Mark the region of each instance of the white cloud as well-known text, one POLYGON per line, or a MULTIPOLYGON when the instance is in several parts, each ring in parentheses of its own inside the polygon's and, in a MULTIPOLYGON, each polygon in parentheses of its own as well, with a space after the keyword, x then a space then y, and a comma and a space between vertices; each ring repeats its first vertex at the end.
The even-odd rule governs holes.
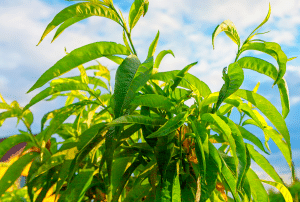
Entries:
POLYGON ((290 97, 290 103, 291 105, 295 105, 299 103, 300 101, 300 96, 292 96, 294 97, 290 97))

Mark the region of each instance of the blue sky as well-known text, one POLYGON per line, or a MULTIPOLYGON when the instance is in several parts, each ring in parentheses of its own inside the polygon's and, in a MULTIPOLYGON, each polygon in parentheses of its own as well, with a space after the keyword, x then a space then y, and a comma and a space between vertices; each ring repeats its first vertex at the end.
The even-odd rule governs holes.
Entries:
MULTIPOLYGON (((150 44, 159 29, 160 39, 156 53, 162 50, 170 49, 175 53, 175 58, 169 55, 165 57, 160 67, 160 71, 167 71, 175 69, 180 69, 193 62, 198 61, 198 64, 189 71, 208 84, 213 92, 218 91, 223 84, 222 75, 222 69, 234 61, 237 46, 223 33, 218 36, 215 42, 215 50, 213 50, 211 42, 211 35, 215 27, 223 21, 229 19, 236 25, 242 40, 264 19, 267 13, 269 1, 273 10, 269 21, 260 31, 272 31, 262 36, 262 40, 278 42, 289 57, 299 56, 300 1, 294 0, 255 0, 251 1, 241 0, 215 1, 193 0, 186 1, 178 0, 150 0, 149 10, 146 16, 140 19, 133 31, 132 35, 134 43, 141 61, 145 59, 150 44)), ((0 0, 0 92, 8 103, 16 99, 23 107, 27 104, 33 96, 40 92, 42 88, 27 94, 26 93, 39 77, 58 60, 65 56, 64 48, 70 51, 81 46, 97 41, 114 41, 122 44, 122 30, 116 23, 104 18, 92 17, 67 29, 51 44, 51 40, 55 32, 50 33, 39 46, 36 46, 46 26, 58 12, 67 6, 74 3, 61 0, 32 0, 28 1, 16 0, 0 0)), ((300 78, 299 58, 288 63, 287 70, 285 77, 289 86, 291 111, 286 120, 290 133, 293 152, 293 156, 297 171, 297 176, 300 177, 300 141, 298 135, 300 120, 300 96, 299 92, 300 78)), ((257 82, 261 82, 258 92, 268 99, 281 111, 279 93, 276 87, 272 88, 272 80, 249 70, 245 70, 245 79, 242 89, 253 89, 257 82)), ((64 105, 64 98, 49 102, 42 101, 31 108, 35 118, 33 128, 34 132, 38 132, 40 127, 40 120, 44 113, 64 105)), ((274 143, 270 141, 270 147, 273 155, 267 157, 286 182, 290 183, 290 173, 287 164, 274 143)), ((6 121, 0 129, 0 137, 5 137, 18 133, 18 128, 24 129, 21 124, 16 128, 16 119, 6 121)), ((123 11, 124 16, 127 16, 132 0, 115 1, 115 5, 123 11)), ((117 69, 116 65, 105 59, 98 60, 110 69, 117 69)), ((250 54, 267 60, 275 64, 275 60, 262 54, 250 52, 250 54)), ((265 173, 255 165, 252 166, 263 179, 265 173)), ((263 133, 258 130, 251 131, 263 140, 263 133)), ((67 75, 79 75, 78 70, 73 70, 67 75)))

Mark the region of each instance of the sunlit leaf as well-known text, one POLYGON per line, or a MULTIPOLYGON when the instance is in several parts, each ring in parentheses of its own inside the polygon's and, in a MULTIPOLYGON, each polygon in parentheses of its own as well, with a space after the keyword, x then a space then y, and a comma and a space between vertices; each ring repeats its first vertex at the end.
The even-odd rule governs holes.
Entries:
MULTIPOLYGON (((99 16, 108 18, 120 24, 119 19, 115 11, 100 4, 91 2, 85 2, 83 3, 78 3, 70 6, 64 9, 58 13, 48 25, 43 34, 38 44, 45 38, 45 36, 49 33, 56 27, 62 23, 66 21, 67 22, 61 29, 65 28, 73 24, 72 21, 68 21, 67 20, 74 18, 72 17, 77 17, 78 23, 78 17, 81 17, 81 20, 86 19, 83 17, 99 16)), ((63 30, 59 31, 62 32, 63 30)))
POLYGON ((147 137, 148 138, 162 137, 167 135, 169 134, 184 124, 188 115, 188 113, 186 112, 181 112, 181 113, 167 121, 167 122, 156 131, 147 137))
POLYGON ((167 110, 174 106, 174 104, 168 98, 161 95, 153 94, 144 94, 146 95, 142 95, 135 97, 135 99, 130 103, 133 105, 145 106, 155 108, 159 108, 167 110))
POLYGON ((92 168, 88 169, 82 169, 74 178, 70 184, 68 184, 68 186, 67 190, 63 192, 59 198, 58 202, 67 201, 81 201, 90 185, 93 178, 94 170, 95 169, 92 168))
POLYGON ((70 18, 65 21, 60 25, 55 34, 51 42, 52 43, 65 29, 74 24, 91 16, 76 16, 71 18, 70 18))
MULTIPOLYGON (((185 75, 178 85, 179 86, 193 90, 198 96, 200 96, 205 97, 212 93, 211 92, 208 86, 204 82, 200 80, 196 77, 191 74, 187 73, 185 75)), ((175 70, 171 71, 165 72, 160 72, 152 75, 150 79, 155 80, 159 80, 168 83, 175 80, 176 76, 180 71, 181 70, 175 70)))
POLYGON ((292 202, 294 201, 290 192, 289 189, 282 184, 278 182, 275 182, 263 180, 261 181, 267 184, 272 185, 272 186, 277 188, 281 193, 283 196, 285 200, 285 202, 292 202))
POLYGON ((212 44, 214 49, 214 42, 217 35, 224 31, 229 38, 239 46, 240 46, 240 40, 239 35, 235 26, 230 20, 226 20, 216 27, 212 35, 212 44))
POLYGON ((164 50, 160 52, 157 56, 155 60, 153 70, 153 74, 157 73, 158 71, 159 66, 162 60, 165 56, 165 55, 170 54, 174 57, 175 57, 174 52, 173 54, 172 50, 164 50))
POLYGON ((239 65, 238 63, 233 63, 229 65, 228 69, 228 73, 224 72, 224 69, 223 72, 223 79, 225 82, 222 87, 219 94, 218 100, 214 109, 214 111, 218 111, 217 110, 224 100, 232 94, 239 89, 242 84, 244 80, 244 73, 242 69, 239 65))
POLYGON ((120 44, 117 44, 113 42, 94 42, 96 43, 89 44, 76 49, 72 51, 67 55, 61 59, 44 73, 30 89, 28 93, 42 86, 49 81, 67 72, 80 65, 93 60, 104 56, 123 55, 129 55, 129 52, 126 47, 120 44))
POLYGON ((250 91, 239 89, 239 90, 235 92, 235 95, 247 100, 250 102, 260 110, 271 122, 283 136, 286 141, 289 148, 290 153, 291 153, 290 142, 290 136, 285 122, 283 118, 276 108, 267 99, 260 95, 250 91))
POLYGON ((148 51, 148 55, 147 58, 153 57, 156 50, 157 44, 158 44, 159 36, 159 31, 158 31, 156 36, 154 40, 152 42, 150 46, 148 51))
POLYGON ((265 202, 269 202, 269 199, 268 194, 265 189, 261 182, 261 181, 258 177, 256 173, 250 168, 247 173, 247 179, 251 188, 251 193, 254 200, 254 201, 265 202))
POLYGON ((273 57, 277 62, 279 66, 279 71, 274 83, 272 84, 274 85, 278 83, 280 79, 282 79, 286 71, 287 56, 286 55, 282 50, 279 44, 278 44, 274 42, 249 42, 242 47, 239 53, 239 55, 243 52, 247 50, 256 50, 262 52, 263 52, 273 57))
POLYGON ((271 165, 265 157, 255 150, 253 145, 247 144, 246 144, 249 151, 252 159, 273 179, 277 182, 283 183, 282 179, 280 177, 277 173, 273 166, 271 165))
MULTIPOLYGON (((243 57, 237 61, 242 68, 250 69, 270 77, 271 78, 275 81, 277 77, 278 73, 276 67, 272 64, 264 60, 258 58, 252 57, 243 57)), ((286 82, 284 78, 283 78, 279 80, 277 84, 280 94, 282 109, 282 114, 284 118, 288 115, 290 109, 289 96, 288 88, 286 82)))
POLYGON ((144 7, 145 3, 148 4, 149 4, 149 2, 144 0, 135 0, 131 6, 129 13, 129 20, 128 18, 130 30, 134 29, 133 28, 136 24, 141 16, 145 14, 144 7))
POLYGON ((176 76, 173 81, 174 81, 173 85, 171 87, 172 91, 176 90, 175 89, 179 84, 184 77, 187 72, 189 71, 191 67, 195 66, 198 62, 193 62, 195 63, 192 63, 188 65, 181 70, 180 70, 176 76))
POLYGON ((152 57, 147 60, 141 64, 138 59, 135 55, 132 55, 127 57, 124 61, 119 67, 116 73, 116 80, 114 93, 115 99, 115 118, 117 118, 123 114, 123 110, 127 108, 134 97, 137 90, 141 87, 146 83, 150 76, 149 72, 152 70, 153 64, 153 59, 152 57))

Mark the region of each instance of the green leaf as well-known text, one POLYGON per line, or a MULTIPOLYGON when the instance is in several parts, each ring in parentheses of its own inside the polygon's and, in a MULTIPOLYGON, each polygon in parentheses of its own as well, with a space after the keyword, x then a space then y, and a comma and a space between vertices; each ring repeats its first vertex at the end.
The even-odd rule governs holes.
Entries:
POLYGON ((280 135, 277 131, 270 127, 269 127, 264 130, 266 130, 268 135, 271 137, 274 142, 278 147, 285 158, 291 169, 292 169, 292 156, 290 155, 289 148, 286 142, 282 139, 282 135, 280 135))
MULTIPOLYGON (((125 33, 124 29, 123 32, 123 41, 128 50, 133 54, 133 53, 130 47, 127 39, 125 33)), ((124 21, 124 20, 123 19, 123 21, 124 21)))
POLYGON ((282 184, 277 182, 268 181, 264 180, 261 181, 267 184, 271 185, 275 187, 280 191, 283 196, 285 200, 285 202, 292 202, 294 201, 290 192, 289 189, 282 184))
POLYGON ((135 98, 131 103, 131 105, 148 106, 146 107, 158 108, 168 110, 172 107, 174 107, 174 105, 169 98, 166 97, 161 95, 153 94, 144 94, 146 95, 142 95, 135 97, 135 98))
POLYGON ((37 103, 43 100, 49 96, 59 92, 74 90, 81 90, 90 91, 90 89, 87 84, 83 83, 79 82, 81 81, 72 80, 68 80, 64 79, 64 82, 60 84, 55 85, 47 88, 39 93, 34 97, 30 100, 29 104, 26 105, 24 109, 27 109, 37 103))
POLYGON ((236 202, 241 202, 241 201, 237 192, 236 186, 236 182, 235 178, 230 170, 230 169, 222 157, 221 156, 222 164, 222 172, 220 173, 221 175, 225 180, 234 198, 236 202))
POLYGON ((247 173, 247 178, 250 185, 251 189, 252 196, 255 202, 269 202, 268 194, 267 193, 264 187, 261 182, 261 181, 258 177, 256 173, 250 168, 247 173))
POLYGON ((234 42, 239 46, 240 46, 240 40, 239 35, 235 26, 230 20, 226 20, 221 23, 221 24, 216 27, 212 35, 212 44, 214 49, 214 41, 218 34, 219 34, 224 31, 227 36, 234 42))
POLYGON ((118 56, 110 55, 106 55, 108 56, 103 56, 105 57, 119 65, 124 61, 124 59, 118 56))
MULTIPOLYGON (((144 0, 135 0, 133 4, 131 6, 129 13, 129 20, 128 18, 130 30, 131 31, 138 21, 141 16, 141 15, 145 14, 144 5, 146 4, 144 3, 149 4, 149 2, 144 0)), ((146 7, 147 9, 147 6, 146 7)))
POLYGON ((256 146, 260 149, 267 154, 269 154, 265 149, 262 143, 259 139, 260 138, 258 138, 243 127, 236 124, 236 125, 240 131, 243 137, 244 138, 250 141, 256 146))
POLYGON ((241 135, 240 131, 237 127, 233 121, 226 117, 222 116, 219 117, 230 127, 230 128, 232 132, 232 135, 235 141, 236 147, 236 154, 239 161, 238 166, 238 170, 237 168, 238 173, 237 184, 237 188, 238 190, 242 182, 242 180, 246 173, 247 162, 246 155, 246 149, 245 144, 243 140, 243 136, 241 135))
POLYGON ((273 85, 277 84, 278 83, 280 79, 282 79, 286 71, 287 56, 286 55, 281 49, 280 45, 274 42, 249 42, 242 47, 238 55, 238 56, 243 52, 247 50, 255 50, 266 53, 267 54, 273 57, 277 62, 279 66, 279 72, 275 81, 273 85))
POLYGON ((231 148, 233 157, 234 157, 236 166, 237 166, 239 161, 237 155, 236 148, 236 144, 234 139, 231 133, 232 133, 231 129, 230 128, 225 121, 220 118, 220 117, 215 114, 208 113, 204 113, 206 114, 201 115, 201 119, 202 121, 206 121, 216 126, 220 130, 221 130, 224 135, 226 135, 227 138, 231 148))
POLYGON ((113 195, 112 202, 118 202, 119 200, 119 198, 122 192, 130 177, 133 173, 135 170, 141 163, 137 158, 126 170, 121 178, 121 180, 116 190, 113 195))
POLYGON ((167 121, 167 122, 156 131, 147 137, 148 138, 162 137, 167 135, 174 131, 175 130, 180 127, 185 123, 186 119, 189 114, 190 113, 185 112, 181 112, 181 113, 167 121))
POLYGON ((170 54, 174 57, 175 57, 174 52, 173 54, 172 50, 164 50, 160 52, 157 56, 155 60, 154 66, 153 69, 153 74, 157 73, 158 71, 159 66, 162 60, 165 56, 165 55, 170 54))
POLYGON ((149 125, 153 125, 158 126, 164 124, 166 120, 161 118, 151 118, 147 116, 139 115, 124 115, 126 116, 122 116, 116 119, 115 119, 109 123, 108 122, 108 126, 116 126, 126 124, 138 124, 149 125))
POLYGON ((196 154, 198 161, 199 168, 201 175, 201 181, 203 181, 205 179, 206 175, 206 162, 205 151, 208 155, 209 150, 208 145, 208 141, 206 145, 203 145, 202 143, 202 139, 204 139, 204 140, 208 138, 206 133, 205 132, 205 126, 200 124, 194 116, 189 116, 189 120, 191 121, 191 125, 195 135, 192 136, 195 138, 195 146, 196 154))
MULTIPOLYGON (((64 23, 60 25, 55 34, 51 42, 52 43, 65 29, 74 24, 91 16, 76 16, 71 18, 70 18, 63 22, 64 23)), ((44 38, 46 36, 45 34, 44 38)))
POLYGON ((220 172, 221 172, 222 166, 222 161, 221 159, 218 151, 213 144, 209 141, 208 140, 209 151, 209 155, 212 160, 213 160, 219 171, 220 172))
POLYGON ((119 185, 122 180, 122 177, 124 173, 126 170, 126 168, 130 166, 133 160, 133 158, 131 157, 122 157, 124 158, 119 158, 114 160, 114 162, 112 166, 112 192, 115 193, 119 185))
POLYGON ((255 150, 253 145, 247 144, 246 144, 249 151, 252 159, 273 179, 277 182, 283 183, 282 179, 280 177, 277 173, 273 166, 271 165, 265 157, 255 150))
MULTIPOLYGON (((185 75, 178 85, 179 86, 192 90, 199 96, 205 97, 212 93, 211 92, 208 86, 202 81, 201 81, 196 77, 191 74, 187 73, 185 75)), ((181 71, 179 70, 175 70, 171 71, 165 72, 160 72, 152 75, 150 79, 153 80, 158 80, 163 81, 167 83, 168 83, 171 81, 175 82, 173 81, 176 79, 176 75, 181 71)))
POLYGON ((235 95, 247 100, 250 102, 260 110, 271 122, 283 136, 286 141, 289 148, 290 153, 291 153, 290 140, 290 136, 285 122, 283 118, 279 112, 277 110, 271 103, 271 102, 266 99, 262 96, 253 92, 245 90, 239 89, 239 90, 235 92, 235 95))
POLYGON ((158 44, 159 36, 159 31, 158 31, 156 36, 154 40, 152 42, 150 46, 148 51, 148 55, 147 58, 153 57, 156 50, 157 44, 158 44))
POLYGON ((67 201, 81 201, 85 195, 85 193, 89 187, 93 178, 94 170, 95 169, 92 168, 88 169, 82 169, 74 178, 70 184, 68 184, 68 186, 67 190, 63 192, 59 198, 58 202, 67 201))
POLYGON ((70 6, 66 8, 59 12, 47 26, 38 44, 38 46, 41 42, 46 36, 48 34, 56 27, 62 23, 66 21, 67 21, 65 25, 61 25, 63 26, 61 29, 65 28, 73 24, 72 21, 68 21, 68 20, 74 18, 72 17, 77 17, 78 22, 79 21, 78 17, 81 17, 81 20, 85 19, 86 17, 97 16, 105 17, 114 21, 120 24, 119 19, 116 12, 111 9, 97 3, 89 2, 85 2, 83 3, 78 3, 70 6))
POLYGON ((23 170, 26 166, 28 164, 36 157, 40 154, 35 152, 31 152, 22 156, 9 167, 3 176, 0 181, 0 196, 5 193, 7 189, 13 185, 15 181, 19 178, 23 170))
POLYGON ((256 31, 261 27, 268 21, 271 14, 271 6, 269 2, 269 8, 267 16, 265 18, 261 24, 252 31, 252 32, 248 37, 245 42, 246 43, 248 41, 258 33, 255 33, 255 31, 256 31))
MULTIPOLYGON (((86 77, 88 78, 88 84, 92 84, 93 85, 102 87, 108 90, 108 88, 106 84, 102 80, 95 77, 90 76, 86 77)), ((69 77, 65 79, 71 79, 79 81, 81 81, 81 77, 79 76, 75 76, 73 77, 69 77)), ((97 72, 96 71, 95 76, 99 76, 100 75, 96 73, 99 73, 97 72)), ((54 81, 55 81, 57 80, 53 80, 51 83, 54 81)), ((64 79, 61 80, 64 82, 64 79)))
POLYGON ((123 114, 123 110, 127 108, 135 96, 136 91, 145 84, 148 80, 150 76, 150 69, 152 72, 153 64, 153 59, 152 57, 148 59, 141 65, 138 59, 135 55, 129 55, 119 67, 116 73, 116 78, 114 94, 115 98, 115 118, 117 118, 123 114))
POLYGON ((199 62, 196 62, 192 63, 188 65, 184 68, 178 72, 178 73, 174 79, 174 82, 172 86, 171 87, 172 91, 176 90, 175 89, 179 84, 184 77, 187 72, 188 72, 190 68, 197 64, 199 62))
POLYGON ((177 202, 181 201, 181 192, 179 178, 179 170, 178 163, 177 161, 173 161, 168 165, 166 177, 165 181, 161 182, 158 186, 159 186, 157 190, 155 201, 156 202, 166 202, 168 201, 177 202))
POLYGON ((120 44, 117 44, 113 42, 94 42, 96 43, 89 44, 76 49, 72 51, 67 55, 61 59, 54 65, 46 71, 30 89, 27 93, 31 92, 35 89, 40 87, 52 79, 57 77, 67 72, 80 65, 90 61, 104 56, 123 55, 129 55, 129 52, 126 47, 120 44))
POLYGON ((96 76, 99 76, 105 78, 109 83, 110 81, 110 72, 107 67, 106 67, 102 65, 98 62, 98 65, 95 65, 87 67, 86 70, 100 70, 96 72, 94 72, 95 77, 96 76))
POLYGON ((206 177, 204 184, 201 184, 201 197, 200 202, 206 202, 207 200, 210 196, 213 191, 214 189, 215 191, 217 181, 218 173, 219 170, 217 166, 213 160, 212 156, 209 156, 208 160, 206 162, 207 166, 206 164, 207 169, 208 167, 206 177))
POLYGON ((239 89, 243 82, 244 78, 244 74, 242 68, 240 67, 238 63, 233 63, 229 65, 228 70, 228 75, 223 69, 223 79, 225 82, 222 87, 219 94, 218 100, 214 109, 214 111, 218 111, 217 110, 224 100, 232 94, 239 89))
POLYGON ((94 103, 86 99, 86 101, 82 101, 71 105, 65 106, 67 107, 61 108, 61 113, 57 114, 52 120, 47 128, 36 136, 45 141, 46 141, 50 138, 52 134, 54 134, 63 122, 70 116, 75 112, 88 104, 94 103))
POLYGON ((33 138, 30 134, 26 133, 22 134, 16 135, 13 135, 3 140, 0 144, 0 161, 4 155, 13 147, 21 143, 25 142, 30 143, 34 143, 34 139, 33 138))
MULTIPOLYGON (((276 67, 272 64, 264 60, 258 58, 252 57, 243 57, 237 61, 242 68, 250 69, 270 77, 271 78, 275 81, 278 75, 278 73, 276 67)), ((277 85, 279 90, 281 100, 282 110, 282 114, 285 119, 288 114, 290 109, 288 89, 286 82, 284 78, 283 78, 278 81, 277 85)))

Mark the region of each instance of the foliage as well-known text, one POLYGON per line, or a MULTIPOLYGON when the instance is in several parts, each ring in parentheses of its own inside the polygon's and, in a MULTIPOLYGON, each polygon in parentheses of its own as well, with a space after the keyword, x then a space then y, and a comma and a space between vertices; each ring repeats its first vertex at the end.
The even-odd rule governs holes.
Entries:
MULTIPOLYGON (((299 179, 295 178, 297 179, 293 182, 293 184, 287 187, 291 194, 295 202, 299 202, 299 198, 300 184, 299 179)), ((274 201, 283 202, 285 201, 283 196, 281 195, 283 194, 277 193, 272 189, 269 190, 269 195, 270 201, 274 201)))
POLYGON ((223 85, 219 92, 212 93, 209 87, 202 81, 188 72, 196 63, 191 63, 181 70, 158 72, 160 64, 166 54, 175 54, 170 50, 163 50, 154 58, 155 51, 159 40, 159 31, 150 45, 146 59, 141 61, 132 42, 131 33, 141 16, 145 16, 149 4, 148 0, 135 0, 130 9, 127 24, 121 12, 116 10, 111 0, 87 0, 70 6, 59 12, 49 24, 43 34, 39 43, 56 27, 58 27, 53 40, 68 27, 91 16, 105 17, 120 25, 123 29, 124 45, 111 42, 96 42, 73 50, 47 70, 27 92, 30 92, 50 82, 50 86, 40 92, 22 109, 15 101, 9 106, 2 97, 0 108, 6 110, 0 114, 1 124, 7 118, 16 117, 26 125, 28 131, 20 131, 20 135, 10 137, 0 145, 0 157, 13 146, 21 142, 27 142, 27 146, 19 159, 9 167, 0 181, 0 195, 4 193, 20 175, 26 165, 30 164, 26 187, 30 201, 41 201, 46 197, 52 197, 62 201, 146 201, 251 201, 265 202, 270 200, 262 182, 273 185, 281 191, 287 201, 292 201, 291 196, 284 183, 273 167, 259 151, 269 154, 268 142, 270 138, 277 144, 289 165, 294 176, 289 132, 284 119, 288 115, 289 109, 288 89, 283 77, 286 70, 287 57, 277 43, 253 39, 259 29, 270 17, 270 9, 264 21, 242 42, 233 23, 227 20, 217 26, 212 37, 213 46, 216 36, 224 31, 238 46, 238 52, 234 62, 223 69, 223 85), (282 114, 264 97, 256 93, 259 84, 252 90, 240 89, 244 79, 244 68, 253 70, 272 78, 279 89, 282 106, 282 114), (65 106, 45 114, 41 121, 41 130, 35 137, 30 128, 33 118, 29 108, 50 96, 49 101, 61 96, 67 97, 65 106), (257 58, 247 56, 240 58, 240 54, 248 50, 256 50, 267 54, 276 59, 279 69, 267 61, 257 58), (110 71, 95 59, 105 57, 118 64, 114 86, 110 80, 110 71), (252 158, 274 181, 261 181, 250 166, 252 158), (256 126, 262 130, 265 136, 264 144, 243 126, 250 124, 256 126), (62 74, 78 67, 81 76, 62 78, 62 74), (239 123, 235 123, 230 117, 234 108, 240 113, 239 123), (82 64, 95 60, 97 64, 86 68, 82 64), (51 136, 57 133, 64 141, 59 143, 51 136), (70 123, 65 122, 70 116, 74 117, 74 121, 70 123), (194 102, 190 107, 184 103, 190 100, 194 102), (271 122, 274 127, 268 125, 265 117, 271 122))

